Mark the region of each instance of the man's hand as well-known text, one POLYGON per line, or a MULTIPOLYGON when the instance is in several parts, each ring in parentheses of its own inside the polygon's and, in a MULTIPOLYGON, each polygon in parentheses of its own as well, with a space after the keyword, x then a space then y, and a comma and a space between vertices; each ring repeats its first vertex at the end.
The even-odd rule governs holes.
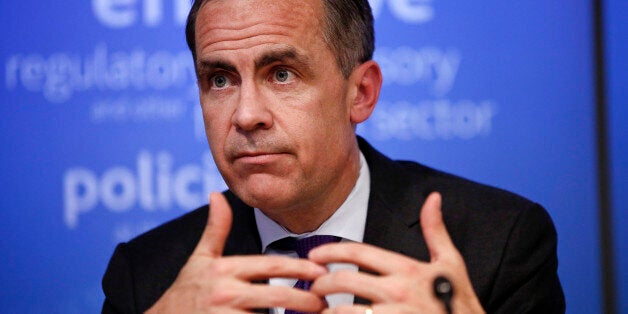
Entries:
MULTIPOLYGON (((454 292, 452 307, 454 313, 480 313, 484 312, 472 288, 463 259, 451 240, 442 219, 440 193, 431 193, 421 209, 421 226, 431 258, 429 263, 421 262, 406 256, 361 243, 343 243, 326 245, 312 250, 309 255, 309 259, 322 265, 330 263, 352 263, 380 274, 372 275, 360 272, 340 271, 323 275, 314 281, 311 291, 321 296, 333 293, 350 293, 371 300, 373 313, 445 313, 445 306, 434 296, 433 287, 434 279, 440 275, 444 276, 451 281, 454 292)), ((366 307, 362 305, 345 305, 325 310, 323 313, 365 313, 366 307)))
POLYGON ((324 299, 310 292, 288 287, 270 286, 266 284, 253 284, 252 281, 268 279, 274 277, 296 278, 310 280, 327 273, 326 269, 308 260, 277 256, 244 256, 222 257, 223 249, 231 226, 232 218, 231 209, 223 195, 219 193, 211 193, 210 198, 210 210, 207 225, 194 251, 173 284, 147 313, 245 313, 257 308, 283 307, 308 312, 319 312, 326 306, 324 299))

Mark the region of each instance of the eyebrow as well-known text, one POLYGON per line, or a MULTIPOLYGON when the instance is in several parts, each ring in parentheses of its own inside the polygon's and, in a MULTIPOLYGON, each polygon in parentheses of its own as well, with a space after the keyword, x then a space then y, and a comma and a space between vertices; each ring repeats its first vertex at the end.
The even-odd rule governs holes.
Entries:
POLYGON ((309 62, 308 58, 301 54, 293 47, 283 47, 274 49, 266 53, 255 61, 256 70, 276 62, 284 62, 291 61, 304 66, 308 66, 309 62))
POLYGON ((316 71, 313 70, 312 61, 308 56, 297 51, 297 49, 288 45, 277 47, 270 50, 265 53, 255 61, 256 70, 272 64, 276 62, 283 63, 289 66, 293 66, 304 75, 307 77, 312 77, 316 76, 316 71))
POLYGON ((211 72, 216 69, 223 69, 230 72, 236 72, 236 67, 228 62, 221 60, 214 60, 211 59, 207 60, 199 60, 197 68, 197 73, 200 75, 211 72))
MULTIPOLYGON (((287 46, 289 47, 283 47, 271 49, 255 60, 255 66, 256 70, 260 69, 276 62, 289 63, 293 63, 300 66, 305 72, 312 73, 309 58, 299 52, 293 47, 287 46)), ((229 62, 221 58, 215 59, 210 58, 203 60, 198 60, 197 73, 200 75, 214 71, 216 69, 222 69, 231 72, 238 72, 236 66, 229 62)))

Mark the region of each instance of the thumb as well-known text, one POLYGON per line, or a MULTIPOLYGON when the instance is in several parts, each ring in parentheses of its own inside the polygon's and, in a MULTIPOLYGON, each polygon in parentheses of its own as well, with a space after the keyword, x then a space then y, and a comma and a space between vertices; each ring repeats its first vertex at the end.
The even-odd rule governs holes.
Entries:
POLYGON ((450 250, 456 250, 451 240, 443 221, 441 209, 442 201, 440 193, 436 192, 432 192, 427 198, 421 209, 420 220, 422 231, 430 254, 430 258, 432 262, 439 259, 442 255, 450 250))
POLYGON ((212 192, 209 196, 209 211, 207 223, 203 233, 197 245, 193 254, 208 255, 212 257, 218 257, 222 255, 225 243, 231 227, 232 219, 232 215, 231 208, 226 199, 222 193, 212 192))

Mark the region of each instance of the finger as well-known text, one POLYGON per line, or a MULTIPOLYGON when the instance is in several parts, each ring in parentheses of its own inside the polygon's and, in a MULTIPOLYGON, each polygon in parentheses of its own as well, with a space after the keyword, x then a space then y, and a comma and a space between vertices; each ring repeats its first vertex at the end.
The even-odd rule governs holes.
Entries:
POLYGON ((346 242, 319 246, 311 250, 308 256, 310 260, 322 265, 332 263, 349 263, 357 265, 361 268, 370 270, 378 273, 384 275, 392 274, 407 269, 408 265, 415 265, 417 261, 401 254, 363 243, 346 242))
POLYGON ((312 280, 327 273, 327 269, 324 267, 306 259, 301 259, 284 256, 272 255, 255 255, 253 256, 237 256, 227 257, 215 262, 222 264, 215 267, 221 271, 232 275, 242 280, 248 281, 266 279, 278 277, 283 278, 291 278, 308 280, 312 280))
POLYGON ((430 254, 431 262, 438 260, 441 255, 452 250, 456 250, 447 231, 446 227, 443 222, 441 208, 442 200, 441 195, 437 192, 432 192, 427 198, 421 209, 420 220, 422 231, 430 254))
POLYGON ((438 306, 440 304, 436 303, 434 304, 430 304, 424 307, 423 306, 419 308, 415 306, 411 306, 406 304, 374 304, 370 306, 366 305, 360 305, 356 304, 352 305, 342 305, 326 309, 320 314, 362 314, 371 313, 375 314, 388 313, 443 313, 443 309, 438 306))
POLYGON ((395 289, 393 285, 388 284, 386 277, 382 277, 360 272, 345 270, 337 271, 321 276, 314 281, 310 290, 314 293, 321 296, 337 293, 349 293, 370 300, 375 303, 390 301, 392 299, 386 293, 388 288, 395 289))
POLYGON ((374 313, 374 309, 370 306, 364 305, 360 305, 357 304, 353 305, 340 305, 332 308, 328 308, 321 312, 321 314, 363 314, 367 313, 370 308, 373 314, 374 313))
POLYGON ((308 291, 284 286, 272 286, 265 284, 248 284, 244 285, 224 286, 213 298, 214 304, 236 308, 244 309, 269 308, 281 307, 306 312, 319 312, 327 306, 326 302, 320 297, 308 291))
POLYGON ((209 198, 210 207, 206 226, 193 254, 199 254, 214 257, 218 257, 222 255, 225 243, 231 227, 232 219, 231 209, 225 197, 221 193, 215 192, 211 192, 209 198))

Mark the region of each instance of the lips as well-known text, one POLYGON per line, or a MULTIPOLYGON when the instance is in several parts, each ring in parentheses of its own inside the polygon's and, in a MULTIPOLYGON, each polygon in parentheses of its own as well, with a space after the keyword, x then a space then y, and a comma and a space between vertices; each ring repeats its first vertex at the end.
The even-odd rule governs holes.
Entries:
POLYGON ((225 143, 225 152, 228 159, 233 163, 261 165, 276 161, 280 158, 293 154, 294 151, 287 141, 283 141, 272 138, 249 138, 239 137, 225 143))
POLYGON ((250 152, 240 152, 235 154, 235 159, 250 157, 255 157, 259 156, 277 154, 273 152, 266 152, 252 151, 250 152))
POLYGON ((286 153, 278 152, 260 152, 257 151, 253 152, 241 152, 236 154, 234 160, 236 162, 242 162, 240 163, 259 165, 270 163, 275 161, 284 155, 286 153))

